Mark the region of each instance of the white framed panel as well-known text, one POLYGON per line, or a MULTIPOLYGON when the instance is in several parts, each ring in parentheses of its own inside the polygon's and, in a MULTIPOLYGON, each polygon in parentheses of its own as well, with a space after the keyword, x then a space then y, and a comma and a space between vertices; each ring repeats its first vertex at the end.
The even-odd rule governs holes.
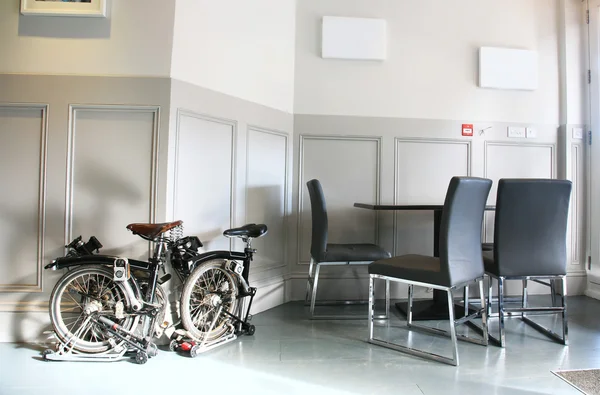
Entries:
POLYGON ((322 57, 325 58, 355 60, 384 60, 387 56, 387 27, 385 19, 324 16, 322 20, 322 57))
MULTIPOLYGON (((394 204, 417 205, 443 205, 450 180, 455 176, 471 176, 471 140, 409 138, 395 138, 395 144, 394 167, 395 171, 394 190, 394 204)), ((433 251, 434 228, 432 211, 394 211, 394 255, 405 253, 418 253, 431 255, 433 251)))
POLYGON ((253 126, 249 126, 247 130, 246 177, 246 223, 265 223, 268 227, 268 234, 253 241, 253 245, 259 251, 253 263, 254 268, 264 266, 273 268, 285 265, 287 238, 286 218, 288 213, 287 205, 288 185, 288 137, 286 133, 253 126))
POLYGON ((0 104, 0 155, 6 164, 12 164, 0 168, 0 181, 4 187, 4 191, 0 196, 0 292, 41 292, 44 252, 45 224, 45 189, 47 146, 47 124, 48 104, 0 104))
POLYGON ((108 0, 71 1, 67 2, 63 1, 41 0, 21 0, 20 12, 24 15, 37 15, 60 16, 89 17, 107 17, 107 4, 108 0))
POLYGON ((371 203, 376 204, 380 202, 380 185, 381 139, 377 137, 300 135, 300 154, 298 217, 298 264, 307 264, 310 260, 311 230, 312 225, 310 199, 306 183, 312 179, 317 179, 321 182, 328 212, 328 243, 378 243, 378 222, 376 213, 370 210, 358 209, 353 206, 355 202, 371 203))
POLYGON ((479 51, 479 87, 484 88, 526 90, 534 90, 538 88, 538 57, 537 52, 528 50, 507 48, 481 47, 479 51))
MULTIPOLYGON (((484 177, 492 180, 493 182, 488 198, 487 205, 495 205, 497 192, 498 182, 501 178, 555 178, 556 170, 556 148, 555 144, 535 144, 500 142, 496 142, 486 141, 484 151, 484 177)), ((485 212, 484 240, 488 242, 493 242, 494 218, 494 212, 485 212)))
POLYGON ((184 224, 185 234, 198 236, 204 245, 204 250, 230 249, 234 241, 223 236, 222 232, 234 225, 234 199, 233 188, 235 181, 235 147, 237 124, 233 121, 207 116, 179 108, 177 116, 175 159, 175 173, 174 204, 173 211, 175 220, 182 220, 184 224))
POLYGON ((584 226, 583 216, 581 211, 584 204, 584 197, 585 175, 584 170, 585 166, 584 155, 583 153, 584 149, 583 145, 577 144, 571 144, 571 180, 573 184, 572 191, 570 217, 571 259, 571 265, 578 265, 582 263, 581 257, 585 255, 581 242, 585 233, 584 226))
POLYGON ((159 125, 159 107, 107 105, 92 106, 84 105, 70 105, 70 126, 68 143, 67 193, 65 243, 80 235, 86 240, 94 234, 104 246, 102 253, 123 255, 133 258, 148 259, 149 243, 127 231, 126 226, 131 222, 155 222, 156 187, 159 125))

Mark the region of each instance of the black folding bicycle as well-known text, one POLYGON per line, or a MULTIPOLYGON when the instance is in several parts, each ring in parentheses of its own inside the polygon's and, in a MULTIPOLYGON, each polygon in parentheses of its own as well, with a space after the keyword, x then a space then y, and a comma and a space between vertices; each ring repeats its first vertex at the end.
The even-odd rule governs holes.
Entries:
POLYGON ((64 269, 69 270, 57 281, 50 298, 50 318, 57 341, 55 349, 46 349, 43 354, 45 360, 111 361, 124 359, 134 354, 136 362, 142 364, 158 353, 153 339, 161 336, 170 323, 164 321, 167 298, 161 285, 170 280, 171 274, 166 273, 165 266, 167 260, 183 284, 179 311, 185 336, 194 341, 196 354, 234 340, 241 334, 254 334, 254 326, 249 324, 249 314, 256 288, 250 287, 248 277, 251 262, 256 251, 251 245, 252 239, 264 236, 268 232, 265 224, 250 224, 224 231, 223 236, 241 238, 246 244, 244 251, 211 251, 199 254, 198 249, 203 246, 197 236, 183 236, 183 221, 155 224, 132 223, 126 227, 131 232, 153 243, 153 253, 148 262, 116 256, 98 254, 102 245, 93 235, 85 244, 80 236, 66 246, 66 255, 55 259, 44 268, 53 270, 64 269), (244 313, 243 306, 247 297, 251 297, 244 313), (159 278, 161 270, 164 275, 159 278))

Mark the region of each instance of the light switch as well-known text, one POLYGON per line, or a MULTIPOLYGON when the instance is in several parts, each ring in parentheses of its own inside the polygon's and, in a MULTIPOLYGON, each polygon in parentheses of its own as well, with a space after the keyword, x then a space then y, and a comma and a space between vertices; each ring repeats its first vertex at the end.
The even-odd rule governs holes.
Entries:
POLYGON ((533 128, 529 127, 527 128, 526 129, 526 137, 529 138, 537 138, 537 130, 533 128))
POLYGON ((526 128, 524 127, 508 127, 508 137, 519 138, 526 138, 526 128))
POLYGON ((583 129, 581 128, 573 128, 572 131, 572 138, 575 139, 583 139, 583 129))

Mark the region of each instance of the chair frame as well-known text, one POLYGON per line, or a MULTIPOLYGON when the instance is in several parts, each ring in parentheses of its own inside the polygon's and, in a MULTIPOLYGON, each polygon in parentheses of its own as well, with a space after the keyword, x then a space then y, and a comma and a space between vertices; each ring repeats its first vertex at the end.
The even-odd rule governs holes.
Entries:
MULTIPOLYGON (((369 265, 371 261, 328 262, 317 262, 311 257, 309 269, 308 273, 307 286, 305 298, 305 305, 310 305, 310 318, 316 320, 328 320, 332 319, 343 320, 350 320, 365 319, 365 315, 351 314, 346 315, 342 314, 333 315, 315 314, 315 306, 353 305, 368 304, 370 300, 327 300, 317 301, 317 295, 319 275, 321 266, 361 265, 369 265)), ((387 319, 389 316, 390 302, 390 286, 389 281, 386 281, 385 300, 385 314, 376 316, 377 319, 387 319)))
MULTIPOLYGON (((435 361, 446 363, 455 366, 459 365, 458 347, 457 340, 465 341, 484 346, 488 345, 487 310, 485 303, 485 297, 483 284, 484 276, 479 277, 473 280, 450 287, 446 287, 438 285, 419 282, 393 277, 374 274, 370 274, 369 291, 369 335, 368 342, 374 344, 412 355, 435 361), (375 316, 374 313, 374 292, 374 279, 381 279, 386 280, 386 284, 392 281, 408 284, 407 328, 426 332, 451 338, 453 346, 453 354, 452 358, 440 354, 436 354, 412 348, 407 346, 389 342, 383 339, 378 339, 373 337, 375 316), (450 331, 445 331, 412 323, 413 289, 414 285, 431 288, 447 292, 449 313, 450 331), (455 320, 453 292, 472 283, 479 283, 480 300, 482 307, 475 312, 469 315, 466 308, 465 316, 455 320), (477 339, 462 335, 456 333, 456 326, 469 323, 474 319, 481 317, 483 329, 482 334, 482 339, 477 339)), ((386 307, 390 304, 386 294, 386 307)))
MULTIPOLYGON (((499 318, 498 338, 495 337, 488 333, 489 338, 503 348, 505 347, 505 329, 504 318, 512 318, 517 313, 516 317, 520 317, 525 323, 552 339, 564 345, 568 345, 568 336, 567 297, 567 275, 548 276, 497 276, 494 274, 486 272, 488 279, 488 292, 486 305, 487 309, 488 318, 499 318), (550 287, 552 303, 552 307, 527 307, 527 284, 528 280, 550 287), (523 285, 523 290, 520 308, 508 308, 504 307, 505 300, 504 293, 504 282, 508 280, 521 280, 523 285), (527 317, 525 313, 537 313, 537 315, 561 314, 563 323, 562 327, 562 337, 557 334, 550 329, 543 326, 527 317), (492 299, 493 281, 494 277, 498 282, 498 296, 497 298, 498 314, 491 314, 493 304, 492 299), (556 302, 555 281, 561 281, 561 307, 556 306, 556 302), (542 281, 549 280, 549 282, 542 281)), ((487 329, 489 333, 489 324, 487 329)))

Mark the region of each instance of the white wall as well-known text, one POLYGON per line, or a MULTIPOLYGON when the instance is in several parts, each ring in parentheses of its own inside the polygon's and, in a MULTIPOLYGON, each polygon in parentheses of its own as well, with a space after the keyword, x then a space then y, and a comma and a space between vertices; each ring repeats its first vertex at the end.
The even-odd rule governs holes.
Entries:
POLYGON ((258 251, 250 267, 249 277, 251 285, 259 288, 252 306, 252 312, 256 313, 285 302, 285 277, 287 273, 288 230, 290 226, 292 177, 291 165, 293 118, 291 114, 173 79, 171 87, 171 98, 169 158, 169 166, 168 219, 183 220, 185 235, 197 235, 204 245, 200 252, 215 250, 243 250, 244 244, 239 238, 229 239, 223 236, 223 231, 249 223, 265 223, 269 233, 251 243, 258 251))
POLYGON ((186 82, 291 113, 293 111, 295 22, 296 0, 177 0, 176 6, 171 77, 186 82))
POLYGON ((579 0, 560 0, 564 9, 564 25, 560 33, 564 35, 561 42, 562 50, 564 54, 561 72, 564 76, 563 99, 563 107, 561 124, 586 124, 589 116, 587 74, 587 37, 588 31, 587 26, 583 23, 585 16, 585 5, 579 0))
POLYGON ((43 16, 22 16, 19 12, 20 0, 2 0, 0 6, 0 73, 69 74, 87 75, 168 76, 170 69, 175 0, 113 0, 108 18, 55 17, 43 16))
POLYGON ((350 115, 481 121, 523 122, 557 124, 559 120, 558 0, 419 0, 303 0, 298 3, 297 18, 295 102, 295 112, 302 114, 350 115), (388 23, 388 58, 385 62, 324 60, 320 58, 321 17, 326 15, 385 18, 388 23), (479 46, 498 46, 536 50, 539 54, 539 89, 533 92, 499 91, 478 88, 478 50, 479 46))

